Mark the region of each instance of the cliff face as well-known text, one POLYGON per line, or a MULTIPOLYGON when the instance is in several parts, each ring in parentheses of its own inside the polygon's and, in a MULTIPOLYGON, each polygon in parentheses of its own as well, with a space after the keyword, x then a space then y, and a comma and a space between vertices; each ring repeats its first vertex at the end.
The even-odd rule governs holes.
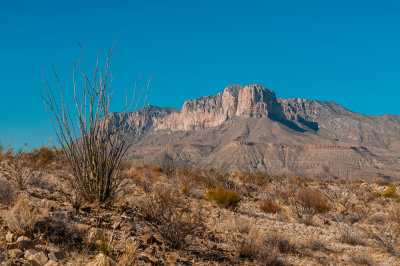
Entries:
POLYGON ((283 110, 277 100, 274 92, 257 84, 253 84, 248 86, 234 85, 230 85, 222 92, 214 96, 209 96, 193 100, 189 100, 184 103, 181 111, 158 121, 155 125, 155 130, 170 130, 174 131, 185 130, 198 130, 218 126, 227 121, 236 117, 253 117, 274 116, 284 118, 283 110))
POLYGON ((253 84, 248 86, 230 85, 219 94, 186 101, 181 110, 148 106, 133 113, 125 114, 113 114, 108 121, 115 124, 121 122, 127 127, 132 124, 134 129, 131 138, 133 144, 126 156, 138 163, 145 161, 156 163, 155 158, 166 152, 178 162, 196 167, 227 166, 231 169, 278 172, 285 171, 307 175, 374 178, 379 177, 400 178, 400 116, 389 115, 379 116, 369 116, 352 112, 333 102, 328 102, 293 98, 289 99, 277 99, 274 92, 259 85, 253 84))

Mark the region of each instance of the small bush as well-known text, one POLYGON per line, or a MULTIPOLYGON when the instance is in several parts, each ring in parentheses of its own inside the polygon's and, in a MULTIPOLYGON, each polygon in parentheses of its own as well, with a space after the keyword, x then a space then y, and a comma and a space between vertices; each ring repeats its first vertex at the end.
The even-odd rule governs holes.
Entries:
POLYGON ((319 240, 317 240, 313 238, 314 239, 310 239, 306 246, 313 251, 323 251, 327 249, 324 242, 323 242, 319 240))
POLYGON ((282 236, 275 233, 274 233, 264 237, 263 241, 263 245, 268 247, 271 249, 275 249, 279 251, 281 253, 292 253, 296 252, 296 246, 288 239, 282 236))
POLYGON ((15 192, 13 188, 10 183, 6 180, 4 180, 0 179, 0 204, 3 205, 8 205, 13 199, 15 195, 15 192))
POLYGON ((15 188, 21 191, 28 189, 33 181, 39 178, 42 174, 42 169, 36 165, 32 164, 32 162, 29 158, 29 153, 25 152, 22 148, 17 151, 10 147, 9 147, 6 153, 2 152, 0 160, 0 176, 2 176, 12 183, 15 188))
POLYGON ((26 154, 27 159, 31 161, 36 167, 45 167, 54 162, 58 160, 60 160, 61 156, 60 152, 54 148, 46 147, 42 146, 40 149, 36 149, 31 152, 26 154))
POLYGON ((259 207, 260 209, 261 210, 266 213, 276 213, 280 211, 281 210, 280 206, 279 206, 270 200, 265 200, 264 202, 260 203, 259 207))
POLYGON ((112 247, 107 236, 104 234, 97 238, 94 244, 96 249, 103 254, 107 256, 110 256, 112 253, 112 247))
POLYGON ((350 258, 352 262, 356 264, 357 265, 364 265, 371 266, 375 265, 375 261, 368 255, 363 253, 363 254, 354 255, 350 258))
POLYGON ((396 196, 396 186, 392 184, 390 186, 385 192, 381 193, 381 197, 382 196, 386 198, 390 198, 396 196))
POLYGON ((263 241, 263 235, 261 235, 257 232, 252 231, 245 235, 239 240, 235 240, 236 247, 239 257, 243 258, 247 258, 253 260, 257 260, 260 262, 262 262, 261 265, 272 265, 276 266, 281 265, 286 265, 279 259, 278 255, 279 249, 277 249, 275 245, 271 245, 263 241))
POLYGON ((347 244, 355 246, 358 245, 365 245, 364 241, 361 239, 359 234, 356 234, 352 232, 348 229, 345 229, 345 230, 341 232, 340 239, 341 242, 347 244))
POLYGON ((389 214, 389 218, 390 220, 395 222, 399 224, 400 224, 400 206, 397 206, 392 208, 388 210, 389 214))
POLYGON ((31 236, 33 234, 35 226, 40 217, 40 214, 37 208, 32 204, 23 196, 19 196, 17 200, 10 210, 6 212, 3 218, 9 230, 14 233, 18 235, 27 235, 31 236))
POLYGON ((202 233, 204 228, 203 215, 199 209, 193 210, 179 195, 179 193, 167 188, 156 188, 151 194, 148 192, 147 202, 140 209, 140 213, 145 222, 153 228, 167 243, 171 248, 182 248, 185 244, 187 240, 187 237, 197 235, 202 233))
POLYGON ((306 188, 298 191, 291 201, 291 205, 292 209, 297 216, 301 218, 305 215, 313 215, 317 213, 324 213, 329 212, 330 208, 323 195, 318 191, 313 190, 306 188))
POLYGON ((38 220, 35 226, 35 232, 43 234, 43 238, 54 244, 61 246, 67 249, 72 247, 76 247, 80 246, 83 242, 82 233, 76 226, 74 222, 69 219, 66 214, 60 213, 55 213, 50 216, 48 216, 38 220))
POLYGON ((241 200, 241 197, 239 193, 233 190, 226 189, 220 188, 222 187, 218 187, 215 189, 209 189, 206 194, 206 199, 210 201, 216 201, 221 207, 235 209, 238 205, 241 200))

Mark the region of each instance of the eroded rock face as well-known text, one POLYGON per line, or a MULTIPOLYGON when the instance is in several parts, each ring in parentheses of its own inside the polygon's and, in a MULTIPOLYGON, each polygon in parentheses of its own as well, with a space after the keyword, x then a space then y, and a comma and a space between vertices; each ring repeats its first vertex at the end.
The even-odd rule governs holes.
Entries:
POLYGON ((259 85, 254 84, 247 86, 231 85, 216 95, 186 101, 181 110, 148 106, 133 113, 125 114, 113 114, 108 121, 115 125, 121 121, 125 128, 133 126, 131 147, 125 157, 139 162, 147 161, 153 162, 165 152, 173 159, 189 166, 205 168, 217 166, 227 166, 231 169, 278 172, 287 171, 308 175, 375 178, 379 176, 400 177, 400 116, 391 115, 377 116, 365 115, 353 112, 333 102, 293 98, 289 99, 277 99, 274 92, 259 85))
POLYGON ((247 86, 235 85, 230 85, 222 92, 214 96, 208 96, 192 100, 189 100, 184 103, 181 111, 173 114, 155 123, 155 130, 168 130, 177 131, 181 130, 185 131, 203 129, 218 126, 227 121, 235 117, 255 117, 271 116, 283 118, 284 114, 280 105, 277 101, 275 93, 273 91, 256 84, 247 86))

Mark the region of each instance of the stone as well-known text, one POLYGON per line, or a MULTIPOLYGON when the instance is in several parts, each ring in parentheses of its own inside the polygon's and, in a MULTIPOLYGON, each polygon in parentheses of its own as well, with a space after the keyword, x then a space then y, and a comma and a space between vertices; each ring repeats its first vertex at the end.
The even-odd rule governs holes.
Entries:
POLYGON ((57 251, 59 252, 52 252, 48 254, 48 257, 49 259, 57 262, 58 261, 64 260, 65 258, 65 253, 61 251, 57 251))
POLYGON ((8 257, 12 259, 21 257, 24 253, 21 249, 12 249, 7 252, 8 256, 8 257))
POLYGON ((48 260, 48 258, 44 252, 39 252, 37 253, 30 257, 32 258, 29 260, 31 260, 33 264, 41 265, 45 265, 48 260))
POLYGON ((24 241, 28 241, 32 240, 28 237, 24 236, 20 236, 20 238, 19 236, 16 242, 24 241))
POLYGON ((43 266, 58 266, 59 264, 59 263, 52 260, 50 260, 43 266))
POLYGON ((29 249, 25 251, 24 258, 28 260, 31 260, 34 255, 38 253, 39 252, 34 249, 29 249))
POLYGON ((6 236, 6 241, 9 243, 13 242, 14 238, 14 234, 10 233, 7 233, 6 236))
POLYGON ((95 242, 103 236, 103 234, 101 230, 97 228, 90 228, 88 235, 88 241, 89 243, 93 243, 95 242))

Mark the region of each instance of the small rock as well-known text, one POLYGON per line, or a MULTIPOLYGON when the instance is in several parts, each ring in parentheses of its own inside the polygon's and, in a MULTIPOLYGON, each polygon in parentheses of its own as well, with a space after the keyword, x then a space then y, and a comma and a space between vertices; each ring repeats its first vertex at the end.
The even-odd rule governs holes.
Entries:
POLYGON ((180 263, 184 263, 188 261, 187 259, 183 258, 176 252, 173 252, 169 254, 168 261, 169 262, 173 264, 180 263))
POLYGON ((28 237, 24 236, 20 236, 20 238, 19 236, 16 242, 24 241, 28 241, 32 240, 28 237))
POLYGON ((18 249, 12 249, 7 252, 9 257, 10 258, 12 259, 21 257, 24 253, 22 250, 18 249))
POLYGON ((48 258, 51 260, 56 261, 54 262, 60 261, 65 259, 65 253, 61 251, 57 252, 52 252, 48 254, 48 258))
POLYGON ((154 247, 148 246, 150 247, 148 247, 143 251, 146 253, 150 254, 154 254, 154 247))
POLYGON ((153 264, 158 264, 156 265, 160 264, 160 260, 149 254, 145 253, 142 252, 139 256, 142 260, 144 260, 153 264))
POLYGON ((97 255, 92 262, 88 263, 87 266, 115 266, 118 264, 109 257, 104 255, 100 253, 100 254, 97 255))
POLYGON ((60 252, 61 250, 60 248, 53 244, 49 243, 46 247, 47 252, 49 253, 56 252, 60 252))
POLYGON ((58 266, 59 264, 59 263, 52 260, 50 260, 43 266, 58 266))
POLYGON ((13 242, 14 238, 14 234, 10 233, 7 233, 6 236, 6 241, 9 243, 13 242))
POLYGON ((88 241, 89 243, 93 243, 102 237, 103 235, 100 229, 96 228, 92 228, 89 230, 88 237, 88 241))
POLYGON ((32 257, 39 252, 33 249, 29 249, 25 251, 24 258, 28 260, 32 260, 32 257))
POLYGON ((148 244, 146 245, 158 244, 158 245, 162 244, 162 241, 160 240, 152 234, 150 233, 149 233, 145 235, 143 239, 144 243, 148 244))
POLYGON ((39 252, 37 253, 31 257, 31 261, 32 261, 34 265, 35 263, 39 265, 45 265, 48 260, 48 258, 44 252, 39 252))

